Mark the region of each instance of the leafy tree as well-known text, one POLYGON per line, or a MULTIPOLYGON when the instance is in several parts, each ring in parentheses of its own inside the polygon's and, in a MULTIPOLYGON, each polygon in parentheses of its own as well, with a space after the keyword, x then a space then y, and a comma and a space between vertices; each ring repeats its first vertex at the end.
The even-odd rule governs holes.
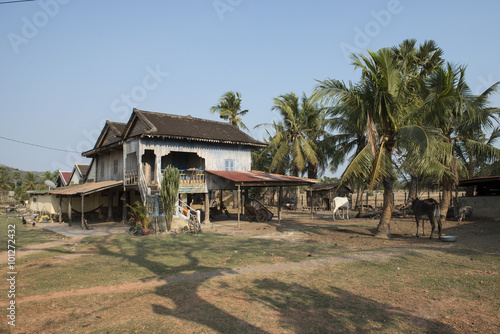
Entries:
POLYGON ((242 122, 241 117, 248 113, 248 110, 241 110, 241 95, 239 92, 235 92, 229 91, 224 94, 219 100, 218 105, 212 106, 209 111, 213 114, 218 112, 221 119, 227 120, 234 126, 240 129, 248 130, 247 126, 242 122))
POLYGON ((350 162, 342 176, 342 183, 353 181, 368 180, 371 189, 376 183, 381 182, 384 190, 382 214, 377 229, 376 236, 390 237, 390 224, 392 215, 394 184, 396 180, 393 157, 397 148, 409 147, 410 144, 418 148, 420 152, 426 152, 430 142, 430 137, 425 128, 411 123, 409 117, 419 106, 419 99, 415 98, 416 94, 414 87, 418 87, 417 79, 412 76, 404 74, 401 62, 392 50, 387 47, 376 52, 369 51, 367 56, 361 54, 353 56, 353 65, 362 71, 360 82, 349 88, 350 94, 346 95, 345 89, 324 91, 320 85, 317 90, 334 103, 339 99, 345 103, 339 106, 345 108, 346 112, 359 113, 358 131, 364 126, 366 139, 366 144, 350 162), (348 98, 349 104, 344 100, 348 98))
MULTIPOLYGON (((328 124, 330 129, 337 134, 332 135, 327 138, 329 149, 327 155, 330 160, 330 170, 335 173, 341 165, 343 165, 346 160, 350 162, 358 155, 367 144, 366 132, 372 133, 374 129, 374 125, 372 121, 368 119, 369 115, 365 111, 365 107, 363 101, 367 100, 369 92, 362 91, 365 87, 360 85, 346 84, 341 81, 333 79, 328 79, 320 82, 315 89, 315 98, 333 102, 334 106, 328 110, 329 116, 328 124)), ((350 184, 357 187, 357 192, 356 205, 361 201, 361 197, 366 185, 367 181, 365 176, 359 174, 359 177, 355 177, 350 180, 350 184)))
MULTIPOLYGON (((314 178, 319 162, 317 141, 314 140, 316 135, 314 126, 310 119, 315 112, 316 116, 322 119, 325 118, 318 115, 318 109, 311 105, 312 102, 304 95, 301 102, 294 93, 289 93, 275 98, 272 110, 279 112, 282 120, 272 124, 275 133, 269 143, 267 152, 273 152, 272 160, 269 167, 271 172, 277 171, 284 162, 289 160, 291 164, 290 174, 297 176, 307 170, 310 172, 309 177, 314 178)), ((272 125, 263 123, 258 126, 272 125)))
MULTIPOLYGON (((478 96, 473 95, 465 80, 465 67, 448 64, 437 69, 426 82, 425 89, 426 102, 422 109, 425 122, 437 130, 440 140, 438 145, 433 146, 433 154, 436 160, 432 170, 438 177, 443 189, 443 197, 441 203, 441 220, 445 219, 451 200, 453 190, 458 185, 459 173, 467 170, 465 156, 469 159, 469 168, 473 168, 474 164, 483 161, 496 161, 500 156, 500 149, 493 147, 491 143, 484 140, 484 130, 493 127, 498 121, 499 109, 489 107, 488 102, 489 96, 497 90, 499 83, 494 84, 478 96)), ((494 139, 497 135, 494 130, 494 139)))
POLYGON ((0 169, 0 190, 4 191, 8 191, 12 189, 9 181, 10 179, 10 175, 9 170, 5 167, 1 166, 0 169))
POLYGON ((48 171, 45 171, 42 176, 42 181, 51 180, 49 181, 55 182, 56 178, 57 178, 58 172, 56 171, 52 172, 48 171))
POLYGON ((32 172, 27 172, 23 181, 23 190, 25 191, 41 189, 40 188, 41 185, 36 175, 32 172))

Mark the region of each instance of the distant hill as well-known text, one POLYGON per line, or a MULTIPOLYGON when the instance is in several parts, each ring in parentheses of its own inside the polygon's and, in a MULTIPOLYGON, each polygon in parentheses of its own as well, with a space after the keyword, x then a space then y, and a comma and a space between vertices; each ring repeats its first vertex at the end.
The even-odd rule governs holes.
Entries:
MULTIPOLYGON (((19 172, 20 174, 20 179, 24 179, 25 175, 31 171, 26 171, 20 170, 16 168, 10 167, 0 163, 0 167, 4 167, 7 168, 7 169, 11 175, 15 172, 19 172)), ((34 173, 37 176, 41 178, 44 172, 32 171, 30 172, 34 173)))

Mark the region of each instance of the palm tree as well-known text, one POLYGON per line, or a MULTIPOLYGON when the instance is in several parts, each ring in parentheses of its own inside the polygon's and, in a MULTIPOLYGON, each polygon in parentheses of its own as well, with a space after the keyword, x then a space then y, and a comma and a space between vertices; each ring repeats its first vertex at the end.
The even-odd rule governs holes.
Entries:
POLYGON ((240 129, 249 130, 243 122, 242 123, 241 117, 248 113, 248 110, 241 110, 241 95, 239 92, 235 92, 229 91, 224 94, 219 100, 218 105, 212 106, 209 111, 213 114, 218 112, 221 119, 227 120, 234 126, 240 129))
POLYGON ((425 122, 437 129, 441 139, 439 144, 433 148, 438 162, 435 166, 435 172, 438 176, 443 189, 443 197, 441 203, 441 219, 445 219, 451 201, 452 191, 457 185, 460 171, 465 169, 464 160, 459 158, 463 152, 467 151, 470 158, 479 161, 499 159, 500 155, 500 149, 493 147, 490 142, 483 141, 484 130, 493 127, 495 122, 498 122, 499 109, 488 107, 488 97, 497 90, 499 83, 494 84, 479 96, 474 96, 465 81, 465 67, 448 64, 439 68, 432 74, 426 82, 425 91, 426 101, 422 109, 425 122))
POLYGON ((27 172, 23 181, 23 190, 26 191, 32 190, 36 190, 40 188, 40 184, 38 180, 36 175, 32 172, 27 172))
POLYGON ((9 171, 6 167, 0 166, 0 190, 11 190, 11 186, 9 180, 10 178, 9 171))
MULTIPOLYGON (((362 102, 365 99, 359 85, 354 86, 351 82, 347 85, 341 81, 333 79, 329 79, 319 82, 315 89, 314 95, 316 99, 329 100, 334 100, 337 105, 328 110, 329 115, 328 124, 329 129, 336 134, 329 136, 327 144, 329 148, 327 155, 330 160, 330 171, 335 172, 347 160, 350 162, 356 157, 367 144, 367 139, 365 134, 369 131, 367 128, 367 115, 364 111, 364 106, 362 102)), ((362 194, 365 188, 366 179, 362 177, 357 180, 351 180, 351 184, 357 187, 357 192, 356 205, 360 202, 362 194)))
MULTIPOLYGON (((277 171, 284 163, 289 160, 291 165, 290 175, 297 176, 307 170, 311 173, 308 177, 316 177, 315 173, 319 164, 319 159, 317 137, 320 132, 310 119, 315 116, 311 116, 320 109, 314 107, 304 94, 302 101, 293 93, 288 93, 275 98, 272 110, 279 112, 282 120, 272 124, 276 132, 269 143, 268 151, 275 152, 270 165, 270 171, 277 171)), ((271 125, 264 123, 257 126, 271 125)), ((320 120, 324 117, 316 115, 320 120)))
POLYGON ((45 171, 42 176, 42 181, 51 180, 49 181, 55 182, 56 179, 58 174, 57 175, 57 171, 53 172, 47 171, 45 171))
MULTIPOLYGON (((353 93, 347 96, 344 90, 334 90, 322 93, 335 103, 347 98, 349 103, 344 105, 347 112, 358 113, 360 122, 364 125, 367 143, 351 161, 342 176, 342 183, 365 179, 369 181, 371 187, 381 181, 384 190, 382 215, 375 235, 385 237, 390 237, 390 227, 393 205, 393 187, 396 177, 394 166, 393 155, 397 147, 408 147, 411 143, 419 148, 420 152, 425 152, 429 144, 430 138, 424 128, 409 122, 409 114, 419 106, 419 101, 415 96, 415 89, 418 85, 415 77, 405 74, 393 50, 386 48, 375 52, 369 52, 369 56, 359 55, 353 55, 353 65, 362 71, 361 81, 349 90, 353 93)), ((320 94, 322 89, 318 87, 320 94)))
MULTIPOLYGON (((268 144, 268 146, 259 150, 252 152, 252 170, 269 171, 279 174, 285 175, 291 169, 291 165, 290 160, 288 155, 283 160, 279 161, 279 164, 271 169, 271 165, 273 161, 273 158, 276 154, 276 146, 270 146, 269 143, 273 141, 273 136, 269 130, 270 129, 266 129, 267 134, 267 138, 264 138, 264 142, 268 144)), ((273 133, 278 133, 280 126, 276 122, 272 122, 274 123, 270 124, 273 133)))

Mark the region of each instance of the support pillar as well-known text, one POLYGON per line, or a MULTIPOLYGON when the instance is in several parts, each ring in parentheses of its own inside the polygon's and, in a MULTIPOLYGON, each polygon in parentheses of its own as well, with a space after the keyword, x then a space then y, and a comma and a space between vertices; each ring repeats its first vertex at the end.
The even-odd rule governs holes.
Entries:
POLYGON ((311 219, 312 221, 314 217, 313 214, 313 205, 312 190, 310 190, 310 209, 311 215, 311 219))
POLYGON ((62 196, 60 196, 59 199, 59 217, 58 222, 61 223, 62 221, 62 196))
POLYGON ((122 218, 121 223, 124 224, 127 222, 127 192, 124 192, 121 198, 122 202, 123 202, 122 213, 122 218))
POLYGON ((84 215, 85 211, 84 200, 85 196, 83 193, 81 196, 81 227, 82 231, 84 229, 85 221, 84 215))
POLYGON ((109 192, 108 199, 108 215, 107 220, 109 221, 113 221, 113 194, 115 193, 110 190, 109 192))
POLYGON ((68 213, 69 219, 69 223, 68 223, 71 228, 72 224, 72 196, 69 196, 68 207, 68 213))
POLYGON ((202 223, 206 224, 210 223, 209 217, 210 203, 209 204, 210 198, 208 190, 206 194, 205 192, 205 196, 204 207, 205 213, 204 222, 202 223))
POLYGON ((240 229, 240 214, 241 210, 239 208, 241 208, 241 203, 240 205, 241 199, 241 187, 239 184, 237 187, 238 199, 238 229, 240 229))
POLYGON ((281 224, 281 208, 282 192, 282 188, 280 185, 278 188, 278 224, 281 224))

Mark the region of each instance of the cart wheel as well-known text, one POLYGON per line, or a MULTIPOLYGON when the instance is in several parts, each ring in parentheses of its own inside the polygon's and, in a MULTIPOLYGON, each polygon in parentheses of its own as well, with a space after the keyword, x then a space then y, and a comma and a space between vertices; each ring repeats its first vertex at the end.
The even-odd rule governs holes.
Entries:
POLYGON ((198 221, 197 217, 193 215, 192 214, 190 218, 188 224, 190 229, 192 233, 197 233, 201 232, 201 227, 199 222, 198 221))
POLYGON ((266 220, 267 216, 267 212, 263 209, 262 209, 258 211, 257 216, 257 221, 260 222, 264 222, 266 220))

